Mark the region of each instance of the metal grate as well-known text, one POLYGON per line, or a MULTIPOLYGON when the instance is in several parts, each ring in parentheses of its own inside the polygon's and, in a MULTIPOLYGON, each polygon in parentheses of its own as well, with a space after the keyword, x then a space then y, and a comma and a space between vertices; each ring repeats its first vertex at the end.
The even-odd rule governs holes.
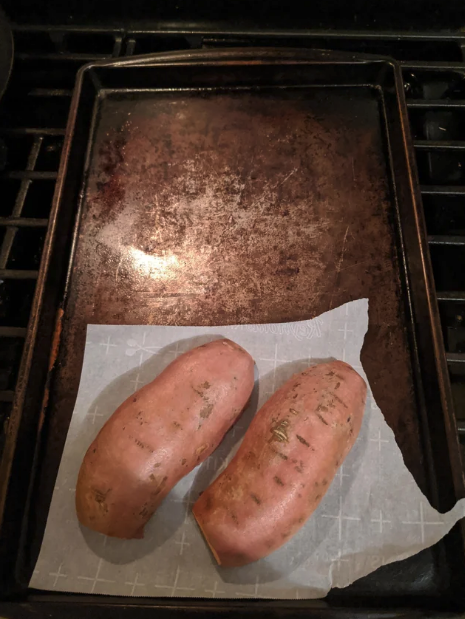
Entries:
POLYGON ((137 54, 211 46, 258 45, 316 47, 390 55, 401 61, 416 153, 450 376, 458 420, 458 427, 465 447, 465 268, 465 113, 465 35, 323 31, 281 32, 201 32, 164 29, 160 31, 20 26, 15 28, 15 67, 10 86, 0 108, 0 438, 7 425, 23 348, 60 157, 76 71, 83 64, 92 60, 137 54))

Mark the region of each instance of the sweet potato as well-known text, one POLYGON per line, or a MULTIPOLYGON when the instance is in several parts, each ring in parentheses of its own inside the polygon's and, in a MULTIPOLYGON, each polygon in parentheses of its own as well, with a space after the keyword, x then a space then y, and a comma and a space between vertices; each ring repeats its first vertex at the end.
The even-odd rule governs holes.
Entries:
POLYGON ((360 430, 366 399, 366 383, 352 367, 340 360, 314 366, 292 377, 267 401, 254 418, 235 457, 224 471, 200 497, 193 507, 193 513, 218 563, 223 566, 240 566, 263 558, 287 542, 303 525, 317 507, 342 463, 353 445, 360 430))
POLYGON ((174 361, 157 377, 123 402, 103 427, 87 451, 80 469, 76 491, 76 507, 79 520, 82 524, 100 533, 119 538, 142 538, 145 525, 165 497, 177 482, 211 454, 242 411, 252 392, 254 381, 253 359, 244 349, 226 338, 198 347, 182 355, 174 361))

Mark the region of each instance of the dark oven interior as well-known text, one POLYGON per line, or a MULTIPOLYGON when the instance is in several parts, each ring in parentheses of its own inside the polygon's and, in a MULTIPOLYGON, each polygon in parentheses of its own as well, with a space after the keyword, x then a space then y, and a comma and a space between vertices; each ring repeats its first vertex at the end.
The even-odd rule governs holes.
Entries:
POLYGON ((320 18, 292 19, 286 13, 280 21, 278 13, 258 11, 254 25, 228 19, 222 2, 208 13, 203 6, 203 21, 193 22, 189 17, 196 11, 187 3, 160 12, 160 20, 146 21, 147 7, 135 5, 127 20, 122 8, 103 3, 88 7, 87 14, 68 3, 66 7, 31 8, 12 4, 6 8, 14 21, 15 57, 10 84, 0 105, 0 459, 17 386, 17 379, 33 303, 76 72, 84 64, 92 60, 126 57, 138 54, 211 47, 266 46, 321 48, 389 55, 401 62, 436 287, 459 434, 465 456, 465 255, 465 34, 461 33, 453 5, 446 16, 437 8, 426 17, 425 11, 408 9, 403 17, 385 8, 384 13, 352 11, 348 22, 334 17, 336 29, 328 29, 331 18, 323 9, 320 18), (455 32, 443 28, 457 27, 455 32), (424 22, 428 18, 428 33, 424 22))

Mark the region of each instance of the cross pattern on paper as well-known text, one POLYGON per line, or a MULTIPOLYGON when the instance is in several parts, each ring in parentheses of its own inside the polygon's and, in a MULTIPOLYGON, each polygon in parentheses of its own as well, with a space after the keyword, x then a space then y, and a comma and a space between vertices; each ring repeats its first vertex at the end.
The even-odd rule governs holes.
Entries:
POLYGON ((338 539, 340 543, 342 540, 342 525, 344 520, 351 521, 358 521, 362 520, 358 517, 347 516, 343 515, 343 499, 341 495, 339 498, 339 511, 337 515, 322 514, 321 517, 326 518, 336 519, 338 522, 338 539))
POLYGON ((382 447, 382 443, 388 443, 390 442, 386 439, 382 439, 381 436, 381 432, 382 431, 378 430, 378 436, 374 438, 369 438, 370 442, 374 442, 378 444, 378 450, 381 454, 382 447))
POLYGON ((335 479, 339 479, 339 486, 342 491, 343 481, 344 477, 350 478, 350 475, 344 472, 344 464, 342 464, 338 470, 336 474, 335 479))
POLYGON ((180 553, 179 551, 180 556, 182 556, 184 548, 184 546, 190 546, 190 543, 185 541, 186 533, 185 529, 183 529, 181 541, 177 541, 174 543, 180 546, 180 553))
POLYGON ((67 574, 66 574, 62 572, 61 571, 63 564, 64 563, 61 563, 58 568, 59 569, 55 572, 51 572, 50 571, 49 576, 55 577, 55 579, 53 585, 53 589, 55 589, 58 581, 60 577, 63 578, 67 578, 67 574))
POLYGON ((105 342, 100 342, 99 346, 104 346, 106 349, 105 356, 107 356, 110 348, 112 347, 116 347, 118 345, 110 343, 111 341, 111 336, 108 336, 107 341, 105 342))
POLYGON ((441 526, 445 523, 434 521, 436 522, 430 522, 426 521, 424 517, 423 502, 420 502, 419 511, 420 516, 419 520, 415 521, 402 521, 402 524, 419 525, 421 533, 421 543, 423 544, 425 541, 425 526, 441 525, 441 526))
POLYGON ((102 566, 103 560, 104 559, 100 558, 99 561, 96 572, 96 574, 94 577, 78 576, 79 581, 80 580, 84 580, 92 582, 92 583, 91 593, 94 593, 95 588, 97 584, 97 583, 101 582, 108 583, 113 583, 116 581, 102 578, 100 578, 100 571, 102 566))
POLYGON ((206 593, 211 593, 213 598, 216 598, 217 594, 225 594, 226 592, 218 589, 218 581, 216 580, 212 589, 205 590, 206 593))
POLYGON ((283 364, 288 362, 287 360, 283 360, 278 358, 278 345, 276 342, 275 347, 274 357, 270 359, 271 358, 261 358, 258 360, 265 362, 273 362, 273 376, 272 385, 270 390, 265 392, 266 395, 270 395, 274 393, 276 388, 276 372, 278 363, 283 364))
MULTIPOLYGON (((348 305, 346 305, 345 308, 345 317, 344 328, 342 329, 338 329, 339 332, 343 332, 344 334, 344 338, 342 354, 342 359, 345 363, 346 359, 346 350, 347 334, 349 333, 353 333, 353 330, 348 329, 348 324, 347 326, 348 318, 348 305)), ((347 233, 346 231, 346 235, 347 237, 347 233)))
POLYGON ((131 384, 134 384, 134 388, 133 392, 135 393, 139 388, 139 385, 144 385, 144 381, 140 380, 140 373, 138 372, 135 379, 130 381, 131 384))
POLYGON ((87 413, 87 417, 92 418, 92 426, 93 424, 94 426, 96 417, 102 417, 103 415, 103 413, 98 413, 99 408, 97 404, 92 411, 87 413))
POLYGON ((175 348, 172 350, 168 351, 169 353, 174 355, 174 359, 176 359, 181 353, 181 351, 179 351, 179 342, 180 341, 176 342, 175 348))
POLYGON ((375 523, 379 524, 379 530, 378 528, 379 533, 383 533, 384 524, 391 524, 391 521, 383 518, 383 515, 382 510, 379 510, 379 518, 371 518, 371 522, 377 524, 375 523))
POLYGON ((144 587, 145 585, 144 583, 138 582, 138 573, 136 573, 135 577, 133 582, 127 581, 126 580, 125 585, 130 586, 132 587, 130 595, 134 595, 135 591, 137 587, 144 587))
POLYGON ((170 596, 173 597, 176 591, 193 591, 196 589, 192 587, 180 587, 178 584, 180 573, 180 568, 178 565, 176 572, 173 585, 163 585, 155 584, 154 587, 157 588, 167 589, 171 589, 171 591, 170 596))
POLYGON ((257 575, 253 593, 240 592, 236 592, 235 594, 236 596, 245 597, 259 597, 258 589, 259 587, 259 576, 257 575))
POLYGON ((382 456, 381 458, 382 450, 382 444, 390 442, 386 439, 381 439, 381 430, 378 430, 377 436, 369 439, 369 441, 377 444, 378 448, 377 466, 378 468, 378 479, 381 480, 383 476, 382 475, 382 456))
POLYGON ((173 498, 172 501, 175 502, 186 504, 187 509, 188 508, 195 502, 191 497, 192 492, 193 488, 193 484, 191 484, 187 493, 187 494, 181 497, 177 498, 173 498))
POLYGON ((211 456, 207 459, 206 463, 206 467, 207 471, 210 470, 210 465, 213 465, 213 470, 219 472, 221 472, 223 468, 225 468, 227 464, 227 458, 224 458, 220 456, 211 456))
POLYGON ((347 334, 349 333, 353 333, 353 330, 348 328, 347 322, 344 323, 344 328, 339 328, 338 331, 344 333, 344 343, 347 339, 347 334))
POLYGON ((139 367, 141 366, 144 357, 144 353, 151 355, 162 349, 158 346, 146 346, 146 337, 147 333, 144 331, 142 339, 142 343, 140 345, 135 339, 128 339, 127 344, 130 348, 126 350, 126 355, 133 356, 136 352, 140 352, 139 363, 139 367))
POLYGON ((336 569, 339 570, 341 569, 343 563, 350 563, 350 561, 351 560, 342 558, 342 549, 340 548, 337 555, 335 559, 332 560, 331 564, 336 566, 336 569))

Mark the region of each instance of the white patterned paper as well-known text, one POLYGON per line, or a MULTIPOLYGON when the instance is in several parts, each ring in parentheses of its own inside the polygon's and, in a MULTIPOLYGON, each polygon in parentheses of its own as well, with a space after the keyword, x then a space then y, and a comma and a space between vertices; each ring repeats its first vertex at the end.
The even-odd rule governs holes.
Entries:
POLYGON ((332 586, 343 587, 383 565, 412 555, 442 538, 465 512, 465 499, 446 514, 441 514, 431 507, 405 466, 393 434, 369 391, 362 429, 355 445, 316 512, 299 532, 283 547, 265 559, 241 568, 222 568, 217 566, 191 514, 192 503, 228 463, 257 409, 294 373, 313 363, 334 358, 347 361, 366 379, 360 360, 360 353, 368 324, 368 300, 362 299, 344 305, 309 321, 280 324, 209 327, 124 326, 92 325, 88 326, 84 361, 79 391, 55 487, 42 548, 30 586, 48 590, 119 595, 237 598, 242 597, 305 599, 323 597, 332 586), (146 527, 144 540, 120 541, 90 531, 78 523, 74 503, 75 484, 82 459, 89 445, 106 420, 126 397, 151 380, 180 353, 218 337, 228 337, 247 349, 255 359, 257 379, 251 404, 211 457, 177 484, 146 527))

